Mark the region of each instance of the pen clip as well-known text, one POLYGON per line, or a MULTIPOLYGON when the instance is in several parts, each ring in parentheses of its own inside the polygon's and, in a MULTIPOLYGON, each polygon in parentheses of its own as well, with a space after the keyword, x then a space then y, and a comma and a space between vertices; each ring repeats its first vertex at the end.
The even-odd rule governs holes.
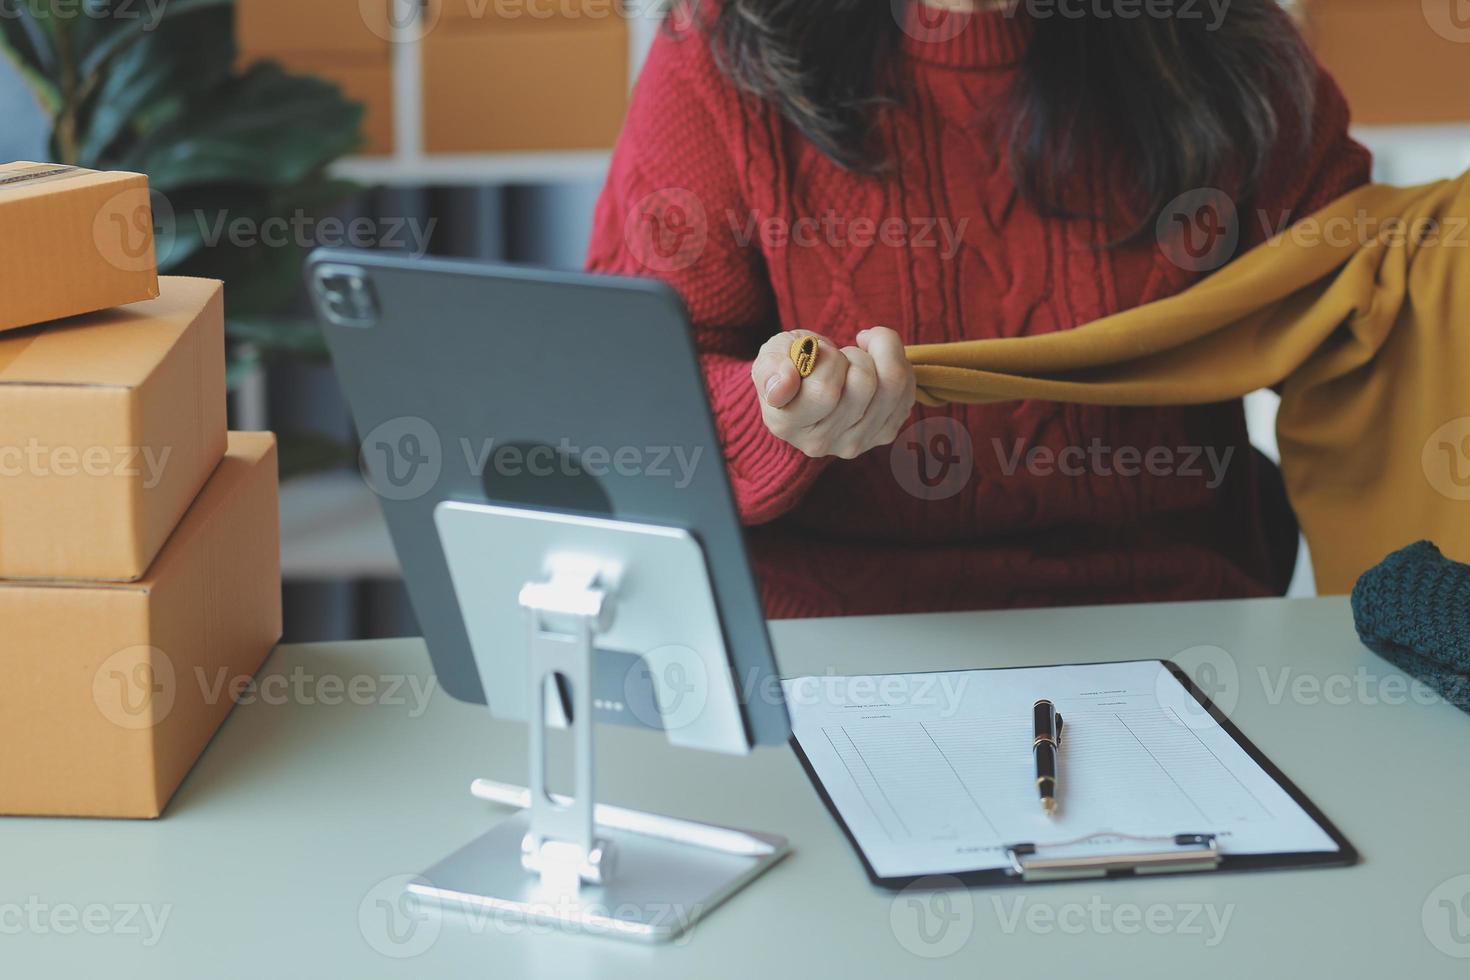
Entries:
POLYGON ((1064 719, 1058 711, 1055 715, 1056 727, 1056 743, 1059 749, 1062 741, 1064 719))

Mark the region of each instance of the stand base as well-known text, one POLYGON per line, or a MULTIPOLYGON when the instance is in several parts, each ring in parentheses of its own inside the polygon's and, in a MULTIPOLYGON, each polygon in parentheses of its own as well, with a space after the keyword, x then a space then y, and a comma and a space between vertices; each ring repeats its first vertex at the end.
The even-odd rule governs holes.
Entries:
POLYGON ((529 815, 522 813, 511 817, 428 870, 408 886, 411 892, 472 916, 488 915, 507 924, 552 926, 568 932, 601 934, 650 943, 671 941, 733 894, 789 853, 784 837, 742 832, 770 846, 767 854, 736 853, 598 825, 597 836, 612 842, 617 854, 617 871, 608 883, 561 889, 550 887, 521 865, 522 841, 529 827, 529 815))

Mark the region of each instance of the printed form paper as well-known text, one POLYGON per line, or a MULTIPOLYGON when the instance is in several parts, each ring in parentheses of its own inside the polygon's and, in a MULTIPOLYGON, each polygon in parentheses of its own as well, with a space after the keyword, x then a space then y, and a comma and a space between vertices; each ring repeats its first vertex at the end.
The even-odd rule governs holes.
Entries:
MULTIPOLYGON (((1043 848, 1094 835, 1169 837, 1183 833, 1213 833, 1225 855, 1336 851, 1335 842, 1204 708, 1160 661, 852 677, 805 677, 783 681, 794 735, 825 790, 879 878, 906 877, 1009 867, 1008 847, 1029 842, 1043 848), (1040 809, 1033 758, 1033 704, 1050 698, 1063 718, 1057 815, 1047 818, 1040 809)), ((1162 845, 1110 837, 1050 851, 1054 855, 1115 854, 1161 849, 1162 845)))

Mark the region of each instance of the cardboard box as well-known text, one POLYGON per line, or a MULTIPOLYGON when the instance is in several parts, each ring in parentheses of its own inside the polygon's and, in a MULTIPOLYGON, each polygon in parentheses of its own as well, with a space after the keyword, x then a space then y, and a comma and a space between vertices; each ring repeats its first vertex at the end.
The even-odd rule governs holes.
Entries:
POLYGON ((628 17, 621 0, 430 0, 430 11, 437 2, 440 22, 453 31, 459 29, 469 20, 505 28, 547 26, 589 26, 596 21, 607 22, 628 17))
POLYGON ((431 153, 582 150, 611 148, 627 111, 629 86, 629 43, 627 25, 621 17, 605 20, 565 22, 554 26, 526 25, 504 30, 482 21, 467 22, 459 30, 448 20, 423 40, 423 117, 425 149, 431 153))
POLYGON ((0 163, 0 330, 7 330, 157 297, 158 287, 154 255, 154 229, 146 177, 140 174, 96 171, 34 162, 0 163))
POLYGON ((159 299, 0 335, 0 578, 61 578, 129 581, 142 576, 223 455, 226 436, 222 286, 215 280, 163 277, 159 299))
POLYGON ((0 581, 0 745, 0 814, 152 818, 160 814, 231 708, 239 678, 252 677, 281 636, 276 440, 268 433, 231 433, 228 453, 144 579, 134 584, 28 583, 0 581))
POLYGON ((1306 33, 1317 54, 1345 91, 1356 124, 1420 124, 1470 121, 1470 18, 1454 12, 1465 7, 1463 0, 1442 0, 1434 4, 1413 0, 1311 0, 1306 6, 1306 33))
POLYGON ((275 60, 289 73, 315 75, 337 84, 347 98, 363 104, 366 110, 363 123, 364 144, 355 152, 362 155, 388 155, 393 152, 394 144, 393 86, 391 64, 386 53, 379 55, 346 55, 328 51, 280 51, 271 53, 248 52, 241 55, 240 64, 247 65, 263 59, 275 60))
POLYGON ((269 54, 289 52, 316 53, 324 52, 386 55, 393 33, 389 16, 391 0, 236 0, 236 38, 238 49, 269 54))

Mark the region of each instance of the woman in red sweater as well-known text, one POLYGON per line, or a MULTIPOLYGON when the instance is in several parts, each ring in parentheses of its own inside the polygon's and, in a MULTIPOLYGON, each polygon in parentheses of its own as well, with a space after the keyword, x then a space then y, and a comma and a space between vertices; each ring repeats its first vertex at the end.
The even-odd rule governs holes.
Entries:
POLYGON ((1181 291, 1220 263, 1368 179, 1369 155, 1347 136, 1348 108, 1274 0, 1136 5, 1054 0, 908 0, 723 0, 672 13, 643 70, 596 214, 588 267, 601 272, 664 278, 689 307, 732 482, 772 617, 1256 596, 1283 592, 1296 554, 1296 528, 1276 470, 1249 447, 1241 403, 1171 408, 1119 408, 1031 402, 918 409, 903 345, 1061 331, 1181 291), (823 339, 814 374, 802 380, 788 357, 795 331, 823 339))

